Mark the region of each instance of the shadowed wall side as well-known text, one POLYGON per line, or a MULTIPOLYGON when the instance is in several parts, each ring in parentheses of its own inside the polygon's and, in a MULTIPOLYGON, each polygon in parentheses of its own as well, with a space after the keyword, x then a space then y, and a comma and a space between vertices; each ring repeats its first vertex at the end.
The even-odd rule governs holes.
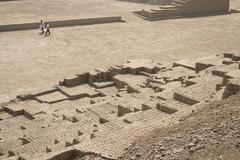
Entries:
MULTIPOLYGON (((78 19, 69 20, 57 21, 53 21, 47 22, 50 24, 51 28, 60 27, 66 27, 84 25, 88 25, 99 24, 108 23, 123 22, 121 16, 118 16, 114 17, 106 17, 96 18, 78 19)), ((25 30, 38 29, 40 22, 35 22, 33 23, 13 24, 4 25, 0 25, 0 32, 14 31, 25 30)))

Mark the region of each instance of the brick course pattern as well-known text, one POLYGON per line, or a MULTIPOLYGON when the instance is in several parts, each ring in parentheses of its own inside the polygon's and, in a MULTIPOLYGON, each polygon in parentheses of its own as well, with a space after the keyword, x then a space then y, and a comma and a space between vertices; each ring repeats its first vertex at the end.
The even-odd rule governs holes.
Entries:
POLYGON ((172 63, 172 65, 141 59, 131 60, 124 64, 112 67, 108 69, 99 69, 86 73, 78 73, 62 80, 59 84, 51 88, 41 89, 35 89, 8 102, 1 104, 0 115, 0 159, 39 160, 63 160, 78 156, 90 155, 113 159, 117 159, 123 154, 125 149, 138 137, 148 133, 154 129, 166 126, 171 125, 173 118, 179 118, 189 113, 196 107, 209 102, 226 98, 237 93, 240 89, 240 80, 239 61, 238 54, 228 53, 226 54, 209 57, 191 62, 184 60, 172 63))

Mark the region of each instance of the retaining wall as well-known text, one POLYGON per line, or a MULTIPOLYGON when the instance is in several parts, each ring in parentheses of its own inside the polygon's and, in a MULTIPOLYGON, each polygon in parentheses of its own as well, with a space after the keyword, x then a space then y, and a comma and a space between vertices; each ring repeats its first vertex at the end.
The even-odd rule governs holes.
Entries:
MULTIPOLYGON (((120 15, 115 17, 106 17, 96 18, 78 19, 67 20, 57 21, 51 21, 47 23, 49 23, 51 28, 62 27, 66 27, 84 25, 88 25, 99 24, 108 23, 123 22, 123 21, 120 15)), ((14 31, 25 30, 38 29, 40 24, 40 22, 37 22, 33 23, 28 23, 16 24, 0 25, 0 32, 14 31)))
POLYGON ((137 11, 132 13, 134 13, 138 16, 145 19, 150 20, 157 20, 175 18, 187 17, 198 16, 217 15, 218 14, 225 14, 230 12, 229 6, 230 2, 229 0, 190 0, 190 1, 183 2, 178 2, 182 5, 181 6, 172 8, 156 10, 148 11, 137 11))

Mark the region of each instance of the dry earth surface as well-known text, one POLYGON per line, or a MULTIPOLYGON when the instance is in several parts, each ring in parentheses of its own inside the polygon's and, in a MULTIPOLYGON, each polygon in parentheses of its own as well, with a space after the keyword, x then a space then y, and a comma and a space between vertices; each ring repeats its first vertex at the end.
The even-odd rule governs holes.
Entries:
MULTIPOLYGON (((121 23, 73 27, 52 29, 52 34, 48 39, 38 35, 36 30, 0 33, 0 70, 0 95, 14 96, 27 90, 37 86, 50 85, 54 84, 60 79, 65 76, 96 68, 100 68, 107 67, 122 63, 129 59, 136 58, 146 58, 159 61, 167 60, 172 61, 182 59, 195 59, 201 57, 238 50, 240 31, 239 27, 240 21, 239 14, 234 14, 218 16, 160 21, 152 22, 146 21, 135 16, 131 12, 137 10, 155 8, 156 6, 110 0, 103 0, 100 2, 96 0, 82 1, 74 0, 70 2, 65 0, 57 0, 49 1, 41 0, 37 2, 30 0, 24 1, 16 1, 0 2, 0 23, 5 24, 31 22, 37 22, 41 19, 47 20, 56 20, 86 17, 113 16, 120 15, 127 22, 121 23)), ((240 0, 231 0, 231 6, 235 9, 240 9, 240 0)))

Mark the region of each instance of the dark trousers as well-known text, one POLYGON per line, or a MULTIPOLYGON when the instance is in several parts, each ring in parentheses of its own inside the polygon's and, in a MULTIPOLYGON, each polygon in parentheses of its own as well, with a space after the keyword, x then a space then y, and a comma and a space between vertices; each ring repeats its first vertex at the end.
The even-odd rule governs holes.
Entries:
POLYGON ((50 29, 47 29, 45 33, 46 36, 48 36, 52 33, 50 33, 50 29))
POLYGON ((42 35, 44 32, 44 28, 42 27, 40 28, 42 35))

